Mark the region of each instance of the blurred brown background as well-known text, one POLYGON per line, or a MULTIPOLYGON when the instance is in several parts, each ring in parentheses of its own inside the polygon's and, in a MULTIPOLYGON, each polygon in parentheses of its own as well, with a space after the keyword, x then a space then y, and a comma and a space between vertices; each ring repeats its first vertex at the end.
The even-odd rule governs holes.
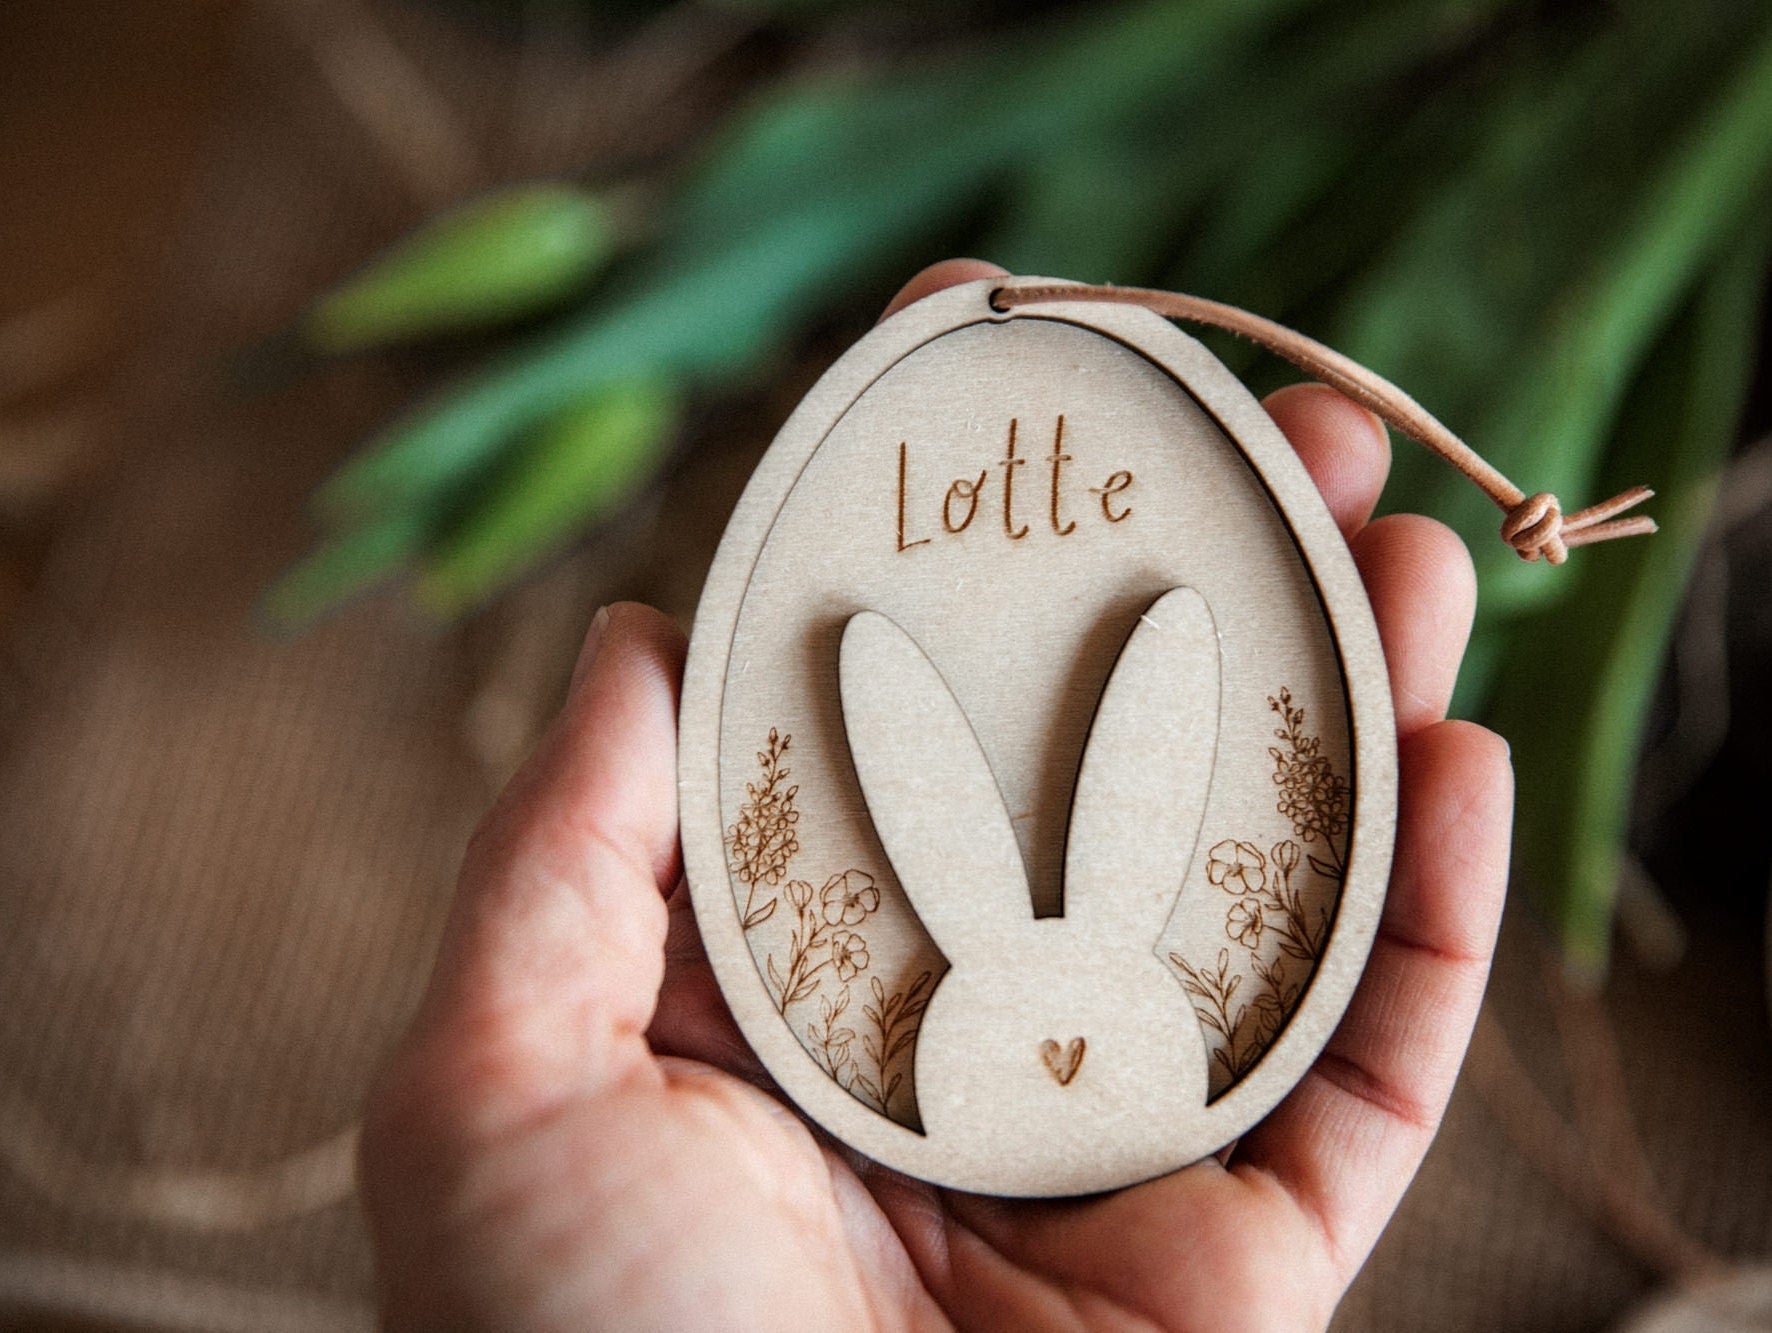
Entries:
MULTIPOLYGON (((467 832, 557 701, 590 612, 614 596, 653 600, 686 622, 726 512, 777 422, 853 328, 831 330, 759 391, 694 427, 723 443, 647 507, 457 629, 429 628, 388 597, 370 599, 293 640, 257 628, 254 601, 308 540, 304 499, 356 442, 464 350, 343 363, 297 380, 254 380, 238 354, 282 329, 310 297, 436 207, 490 182, 664 150, 694 133, 771 55, 728 58, 747 31, 742 9, 671 13, 616 50, 584 49, 550 27, 389 0, 149 4, 14 0, 0 20, 0 1061, 0 1324, 52 1328, 334 1329, 371 1325, 369 1258, 349 1190, 352 1126, 367 1077, 416 998, 467 832)), ((1485 1020, 1438 1144, 1339 1318, 1345 1329, 1610 1328, 1677 1279, 1764 1263, 1772 1245, 1772 1053, 1763 965, 1765 884, 1706 880, 1732 819, 1764 808, 1764 719, 1749 678, 1732 737, 1680 820, 1658 815, 1643 844, 1673 902, 1629 894, 1615 972, 1599 1000, 1567 989, 1524 913, 1510 915, 1485 1020)), ((1701 577, 1682 642, 1697 674, 1732 652, 1739 673, 1766 663, 1771 480, 1763 451, 1744 453, 1713 553, 1733 578, 1701 577)), ((1678 767, 1680 746, 1663 743, 1650 761, 1678 767)))

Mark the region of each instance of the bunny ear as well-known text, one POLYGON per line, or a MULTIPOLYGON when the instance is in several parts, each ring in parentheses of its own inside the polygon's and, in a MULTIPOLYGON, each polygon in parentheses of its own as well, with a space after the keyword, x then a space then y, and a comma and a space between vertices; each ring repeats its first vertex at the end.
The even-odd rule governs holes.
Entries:
POLYGON ((1009 922, 1032 920, 1032 909, 1023 862, 1003 799, 978 740, 953 694, 931 661, 904 631, 880 613, 863 611, 850 618, 842 638, 838 668, 844 722, 858 779, 877 833, 901 885, 927 931, 950 961, 988 945, 1009 922))
POLYGON ((1153 944, 1161 933, 1194 856, 1215 761, 1220 709, 1220 661, 1217 631, 1204 598, 1191 588, 1178 588, 1162 595, 1138 619, 1109 677, 1091 727, 1075 789, 1065 857, 1064 916, 1073 926, 1102 941, 1153 944))

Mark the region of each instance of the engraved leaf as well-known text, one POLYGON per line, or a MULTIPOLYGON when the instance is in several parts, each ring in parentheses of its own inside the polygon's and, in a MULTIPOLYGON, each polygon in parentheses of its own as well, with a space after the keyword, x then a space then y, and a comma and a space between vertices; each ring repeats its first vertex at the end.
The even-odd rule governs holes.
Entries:
POLYGON ((778 899, 771 898, 767 903, 756 909, 744 920, 743 929, 749 930, 767 921, 773 916, 778 904, 778 899))

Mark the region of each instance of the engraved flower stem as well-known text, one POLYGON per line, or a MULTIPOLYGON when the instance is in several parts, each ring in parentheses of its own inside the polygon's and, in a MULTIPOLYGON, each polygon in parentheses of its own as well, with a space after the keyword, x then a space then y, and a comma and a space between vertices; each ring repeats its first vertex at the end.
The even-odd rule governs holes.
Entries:
POLYGON ((788 969, 778 997, 778 1011, 785 1015, 788 1006, 806 998, 817 989, 815 977, 831 965, 828 948, 831 929, 807 903, 794 903, 799 919, 790 941, 788 969), (815 951, 824 954, 815 960, 815 951))

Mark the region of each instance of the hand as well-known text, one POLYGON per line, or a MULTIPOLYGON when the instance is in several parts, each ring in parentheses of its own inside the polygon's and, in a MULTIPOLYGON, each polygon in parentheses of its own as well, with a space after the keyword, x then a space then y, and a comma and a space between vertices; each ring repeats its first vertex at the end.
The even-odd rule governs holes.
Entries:
MULTIPOLYGON (((360 1167, 387 1320, 394 1329, 848 1329, 874 1326, 1296 1328, 1324 1325, 1409 1183, 1433 1136, 1463 1056, 1485 982, 1504 889, 1513 788, 1505 745, 1486 729, 1443 720, 1475 603, 1469 556, 1448 529, 1417 515, 1367 521, 1388 471, 1388 442, 1376 419, 1320 385, 1277 392, 1266 405, 1321 488, 1364 576, 1390 666, 1400 744, 1400 818, 1392 887, 1367 970, 1340 1028, 1309 1075, 1231 1154, 1110 1195, 1055 1202, 1006 1201, 940 1190, 856 1159, 817 1136, 775 1097, 723 1004, 700 945, 678 863, 674 718, 685 644, 670 621, 641 605, 614 606, 594 619, 563 713, 472 840, 431 986, 413 1026, 370 1101, 360 1167)), ((888 308, 1001 269, 952 260, 915 277, 888 308)))

